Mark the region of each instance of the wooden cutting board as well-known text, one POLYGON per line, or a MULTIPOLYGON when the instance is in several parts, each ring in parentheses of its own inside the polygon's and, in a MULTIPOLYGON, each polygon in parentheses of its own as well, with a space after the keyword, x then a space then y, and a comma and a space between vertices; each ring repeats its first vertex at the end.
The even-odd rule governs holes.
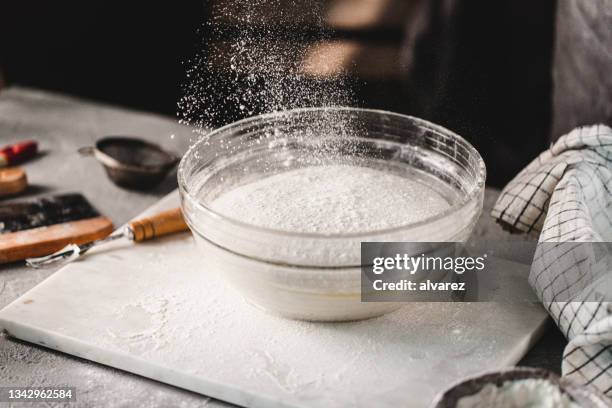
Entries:
POLYGON ((0 205, 0 264, 46 255, 54 252, 71 243, 80 244, 104 237, 112 232, 113 225, 110 219, 100 215, 94 207, 81 194, 66 194, 27 201, 0 205))
MULTIPOLYGON (((214 272, 206 267, 188 233, 136 245, 125 241, 94 249, 83 259, 66 266, 0 312, 0 326, 11 336, 233 403, 253 407, 342 407, 346 406, 381 407, 426 407, 437 393, 466 375, 516 364, 538 337, 546 322, 547 314, 539 305, 528 303, 415 303, 376 319, 338 324, 298 322, 272 316, 249 305, 214 272)), ((142 216, 178 206, 178 196, 175 192, 142 216)), ((509 276, 504 291, 530 290, 526 281, 509 276)))

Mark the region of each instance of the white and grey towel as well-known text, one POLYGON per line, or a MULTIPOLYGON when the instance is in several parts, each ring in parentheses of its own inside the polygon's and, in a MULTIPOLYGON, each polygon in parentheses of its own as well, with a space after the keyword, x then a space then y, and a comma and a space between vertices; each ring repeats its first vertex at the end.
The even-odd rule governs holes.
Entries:
POLYGON ((612 128, 601 125, 575 129, 562 137, 515 177, 502 192, 491 214, 504 228, 540 237, 530 276, 530 282, 543 304, 569 341, 564 353, 562 369, 564 374, 583 384, 591 385, 612 398, 612 305, 609 301, 612 282, 611 244, 612 240, 612 128), (596 246, 579 244, 587 242, 608 243, 596 246), (595 301, 601 298, 594 291, 607 296, 606 301, 595 301))

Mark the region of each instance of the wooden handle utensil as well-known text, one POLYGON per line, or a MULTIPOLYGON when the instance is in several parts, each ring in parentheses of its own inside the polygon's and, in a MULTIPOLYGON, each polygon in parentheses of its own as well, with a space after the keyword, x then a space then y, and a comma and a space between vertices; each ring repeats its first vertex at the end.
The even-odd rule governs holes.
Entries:
POLYGON ((35 268, 39 268, 54 264, 59 261, 70 261, 75 259, 95 246, 121 238, 125 238, 137 242, 141 242, 180 232, 188 231, 189 229, 183 218, 182 213, 180 208, 170 210, 161 212, 152 216, 129 222, 126 227, 118 230, 105 238, 79 245, 71 244, 59 251, 44 257, 26 259, 26 263, 30 266, 35 268))
POLYGON ((170 210, 161 212, 153 216, 140 219, 128 223, 128 228, 132 235, 132 239, 137 242, 149 240, 159 237, 179 232, 188 231, 188 227, 183 218, 182 213, 180 208, 170 210))

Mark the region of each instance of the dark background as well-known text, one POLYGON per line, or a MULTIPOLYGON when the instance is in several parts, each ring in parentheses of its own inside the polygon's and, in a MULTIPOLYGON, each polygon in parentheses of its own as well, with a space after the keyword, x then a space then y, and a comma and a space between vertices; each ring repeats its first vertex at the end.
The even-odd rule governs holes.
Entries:
MULTIPOLYGON (((343 39, 352 39, 364 44, 386 45, 398 48, 400 77, 373 76, 362 82, 356 73, 355 90, 362 106, 390 109, 423 117, 448 127, 470 140, 482 152, 488 167, 490 184, 500 187, 548 145, 550 135, 551 75, 555 6, 555 0, 406 0, 413 3, 413 11, 399 27, 330 30, 326 35, 343 39)), ((21 85, 52 90, 118 105, 175 116, 185 78, 185 62, 207 46, 207 33, 201 26, 210 16, 211 1, 188 1, 177 2, 71 2, 19 1, 5 2, 0 11, 0 69, 6 86, 21 85)), ((307 27, 298 25, 289 29, 303 30, 312 37, 307 27)), ((223 105, 224 95, 219 93, 217 102, 223 105)), ((224 121, 234 120, 237 116, 228 114, 224 121)))
POLYGON ((184 77, 182 61, 193 54, 197 40, 197 30, 205 17, 205 9, 202 1, 159 2, 109 1, 77 2, 55 1, 26 1, 4 2, 0 10, 0 65, 7 83, 47 89, 120 105, 172 115, 176 113, 176 103, 179 97, 179 86, 184 77))

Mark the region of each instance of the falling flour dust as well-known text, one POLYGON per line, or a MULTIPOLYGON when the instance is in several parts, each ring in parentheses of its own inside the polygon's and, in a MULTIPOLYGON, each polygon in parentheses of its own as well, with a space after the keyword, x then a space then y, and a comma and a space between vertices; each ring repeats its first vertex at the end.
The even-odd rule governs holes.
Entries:
POLYGON ((341 57, 332 57, 322 54, 331 34, 324 28, 325 2, 296 0, 247 0, 243 1, 218 1, 212 6, 211 18, 201 27, 202 47, 190 60, 185 62, 186 74, 177 108, 180 121, 194 128, 199 137, 206 137, 210 129, 240 119, 261 114, 305 107, 354 106, 357 102, 352 87, 356 79, 350 79, 345 69, 332 70, 331 66, 346 66, 341 57), (331 71, 324 76, 312 74, 312 61, 318 61, 320 71, 331 71))
POLYGON ((212 209, 228 217, 257 226, 293 232, 330 234, 374 231, 397 227, 425 219, 449 208, 449 203, 444 197, 423 183, 413 179, 366 167, 346 165, 326 165, 309 167, 287 171, 240 186, 222 194, 211 204, 212 209))

